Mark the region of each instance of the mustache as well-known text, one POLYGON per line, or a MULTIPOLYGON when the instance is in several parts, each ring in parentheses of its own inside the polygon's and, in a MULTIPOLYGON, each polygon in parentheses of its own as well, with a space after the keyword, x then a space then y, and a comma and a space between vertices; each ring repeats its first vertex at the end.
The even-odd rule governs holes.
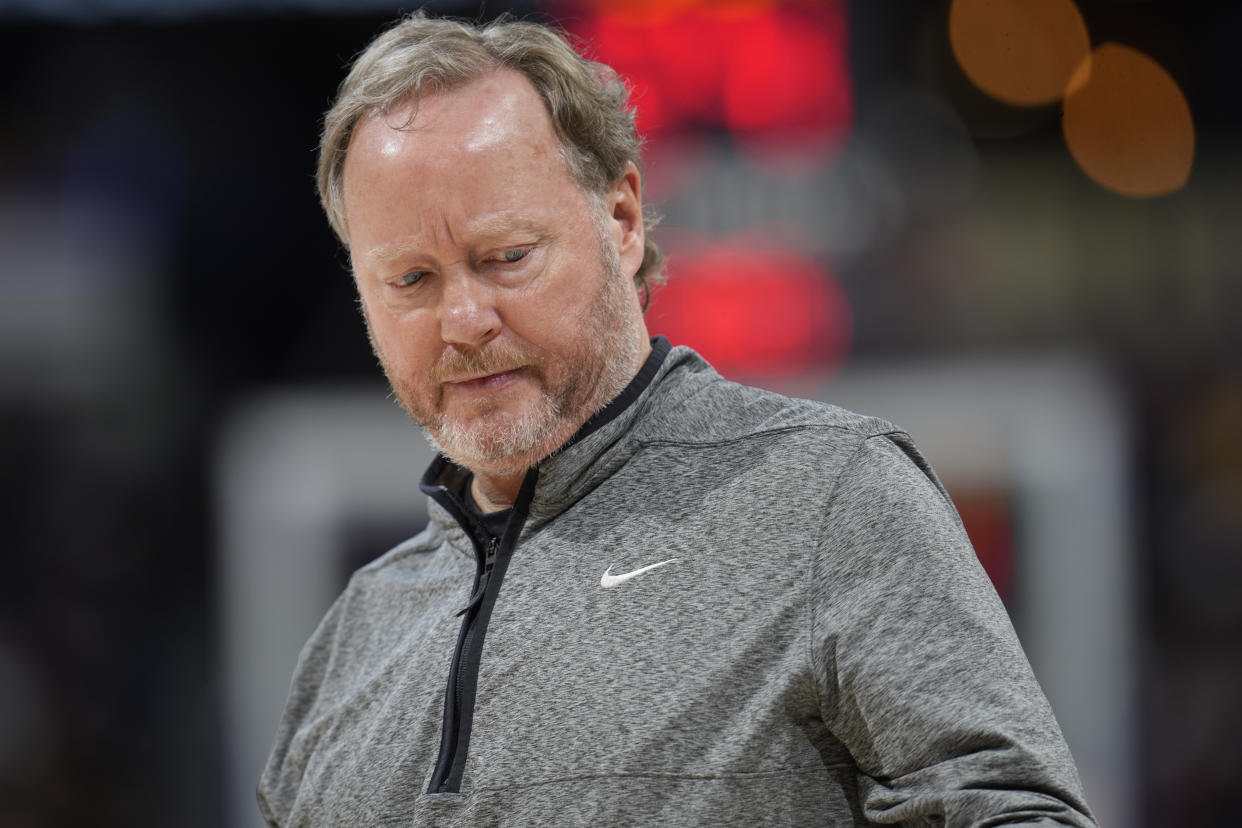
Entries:
POLYGON ((492 343, 482 348, 466 350, 451 345, 445 349, 431 370, 432 378, 437 383, 450 382, 504 372, 534 362, 523 349, 511 344, 492 343))

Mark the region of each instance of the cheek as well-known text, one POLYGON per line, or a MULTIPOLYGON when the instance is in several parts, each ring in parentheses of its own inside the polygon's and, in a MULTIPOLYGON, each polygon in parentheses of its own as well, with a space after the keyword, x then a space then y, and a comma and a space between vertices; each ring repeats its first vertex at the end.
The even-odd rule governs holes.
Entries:
POLYGON ((518 339, 549 353, 560 353, 575 346, 577 340, 587 332, 589 320, 587 309, 578 303, 566 304, 563 299, 559 302, 549 300, 534 302, 523 308, 513 308, 504 323, 518 339))
POLYGON ((538 288, 510 305, 508 315, 513 329, 520 334, 528 333, 536 340, 551 342, 574 339, 582 333, 591 316, 591 310, 599 293, 603 289, 602 276, 590 254, 593 250, 578 253, 578 258, 555 262, 537 283, 538 288))
POLYGON ((397 369, 399 373, 404 373, 403 369, 415 369, 434 360, 436 356, 435 344, 436 338, 419 314, 395 315, 389 312, 382 306, 374 307, 364 300, 363 309, 370 337, 389 371, 397 369))

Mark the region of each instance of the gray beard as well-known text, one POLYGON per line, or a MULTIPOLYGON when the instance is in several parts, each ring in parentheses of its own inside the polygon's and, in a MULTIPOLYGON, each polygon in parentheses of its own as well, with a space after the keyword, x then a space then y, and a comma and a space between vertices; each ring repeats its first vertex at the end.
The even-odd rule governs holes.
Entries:
MULTIPOLYGON (((623 274, 616 251, 601 224, 597 224, 601 264, 606 276, 589 314, 590 342, 597 346, 570 357, 568 383, 559 389, 542 388, 538 401, 517 416, 493 417, 489 423, 472 425, 439 412, 427 417, 418 417, 411 403, 415 398, 389 373, 389 381, 400 404, 420 426, 431 447, 460 466, 490 475, 508 475, 522 473, 563 447, 578 429, 624 389, 638 368, 638 358, 642 344, 627 305, 633 302, 632 281, 623 274)), ((488 363, 488 359, 462 355, 460 361, 488 363)))

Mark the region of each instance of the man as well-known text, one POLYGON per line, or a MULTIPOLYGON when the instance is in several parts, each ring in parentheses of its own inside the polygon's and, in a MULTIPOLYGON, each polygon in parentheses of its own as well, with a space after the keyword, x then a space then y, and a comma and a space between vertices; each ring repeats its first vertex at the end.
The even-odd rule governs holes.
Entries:
POLYGON ((319 183, 326 212, 348 249, 371 340, 396 396, 441 452, 421 483, 431 500, 428 529, 357 572, 302 654, 258 797, 271 825, 630 825, 1093 824, 1063 738, 947 497, 905 434, 888 423, 726 382, 691 350, 648 338, 641 307, 661 259, 645 235, 638 144, 623 85, 609 69, 585 62, 549 29, 516 21, 478 27, 414 15, 382 35, 358 58, 325 120, 319 183))

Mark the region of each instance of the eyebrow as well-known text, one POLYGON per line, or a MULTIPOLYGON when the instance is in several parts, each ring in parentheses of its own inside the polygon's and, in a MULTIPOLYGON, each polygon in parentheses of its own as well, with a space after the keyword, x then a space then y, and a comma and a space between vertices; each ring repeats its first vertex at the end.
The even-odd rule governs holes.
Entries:
POLYGON ((418 245, 411 243, 406 244, 388 245, 382 245, 369 249, 366 253, 367 258, 384 263, 399 259, 409 254, 418 250, 418 245))
MULTIPOLYGON (((513 233, 532 232, 543 235, 531 221, 505 217, 483 220, 470 228, 468 232, 472 238, 484 240, 513 233)), ((382 263, 386 263, 420 251, 421 245, 416 242, 381 245, 368 249, 366 253, 368 258, 382 263)))

